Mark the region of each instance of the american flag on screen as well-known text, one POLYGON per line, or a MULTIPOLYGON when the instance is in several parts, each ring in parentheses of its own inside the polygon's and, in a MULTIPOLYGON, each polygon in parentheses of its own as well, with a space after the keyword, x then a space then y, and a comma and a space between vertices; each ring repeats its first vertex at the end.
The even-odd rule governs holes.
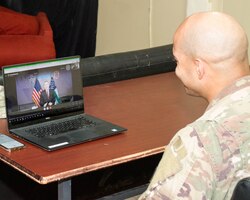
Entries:
POLYGON ((32 94, 32 99, 34 102, 36 106, 40 107, 40 98, 42 90, 40 83, 38 79, 36 79, 35 82, 32 94))

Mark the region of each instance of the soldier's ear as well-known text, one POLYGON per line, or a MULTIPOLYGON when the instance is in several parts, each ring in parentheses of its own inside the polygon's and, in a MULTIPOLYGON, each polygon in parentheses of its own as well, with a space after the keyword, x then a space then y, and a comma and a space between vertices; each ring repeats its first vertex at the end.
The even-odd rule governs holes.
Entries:
POLYGON ((203 60, 199 59, 195 59, 196 71, 197 76, 200 81, 204 76, 205 72, 205 64, 203 60))

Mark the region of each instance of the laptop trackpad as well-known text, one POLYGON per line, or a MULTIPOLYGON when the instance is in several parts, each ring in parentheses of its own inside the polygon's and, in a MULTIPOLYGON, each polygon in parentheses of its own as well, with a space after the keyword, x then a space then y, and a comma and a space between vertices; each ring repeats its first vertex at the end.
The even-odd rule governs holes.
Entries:
MULTIPOLYGON (((94 132, 90 131, 75 130, 74 133, 70 132, 67 133, 63 135, 58 136, 47 146, 49 147, 51 146, 56 147, 64 145, 76 144, 77 142, 81 143, 93 140, 99 137, 101 138, 101 135, 98 134, 94 132)), ((51 136, 49 140, 51 141, 51 136)))

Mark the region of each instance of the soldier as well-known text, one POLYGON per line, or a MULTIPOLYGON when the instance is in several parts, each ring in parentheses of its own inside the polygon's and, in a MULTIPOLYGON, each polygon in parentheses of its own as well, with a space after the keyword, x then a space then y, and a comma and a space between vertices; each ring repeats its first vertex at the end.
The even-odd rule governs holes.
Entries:
POLYGON ((185 127, 178 132, 167 146, 148 188, 140 197, 140 199, 175 199, 182 200, 186 199, 201 200, 215 200, 230 199, 236 184, 240 179, 250 175, 250 78, 248 56, 248 39, 242 27, 230 16, 224 13, 214 12, 203 12, 194 14, 186 19, 178 28, 174 36, 173 47, 173 53, 177 63, 176 74, 183 83, 187 94, 205 98, 209 104, 204 114, 198 119, 185 127))

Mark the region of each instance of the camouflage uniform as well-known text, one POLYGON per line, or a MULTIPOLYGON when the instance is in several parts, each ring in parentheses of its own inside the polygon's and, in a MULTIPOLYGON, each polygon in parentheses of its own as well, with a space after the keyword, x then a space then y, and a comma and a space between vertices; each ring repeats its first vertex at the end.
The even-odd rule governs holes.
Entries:
POLYGON ((214 101, 210 103, 205 113, 201 117, 178 132, 166 148, 162 158, 147 190, 139 199, 144 199, 187 200, 215 200, 230 199, 235 186, 240 179, 244 177, 250 176, 250 75, 240 79, 222 91, 214 101))

